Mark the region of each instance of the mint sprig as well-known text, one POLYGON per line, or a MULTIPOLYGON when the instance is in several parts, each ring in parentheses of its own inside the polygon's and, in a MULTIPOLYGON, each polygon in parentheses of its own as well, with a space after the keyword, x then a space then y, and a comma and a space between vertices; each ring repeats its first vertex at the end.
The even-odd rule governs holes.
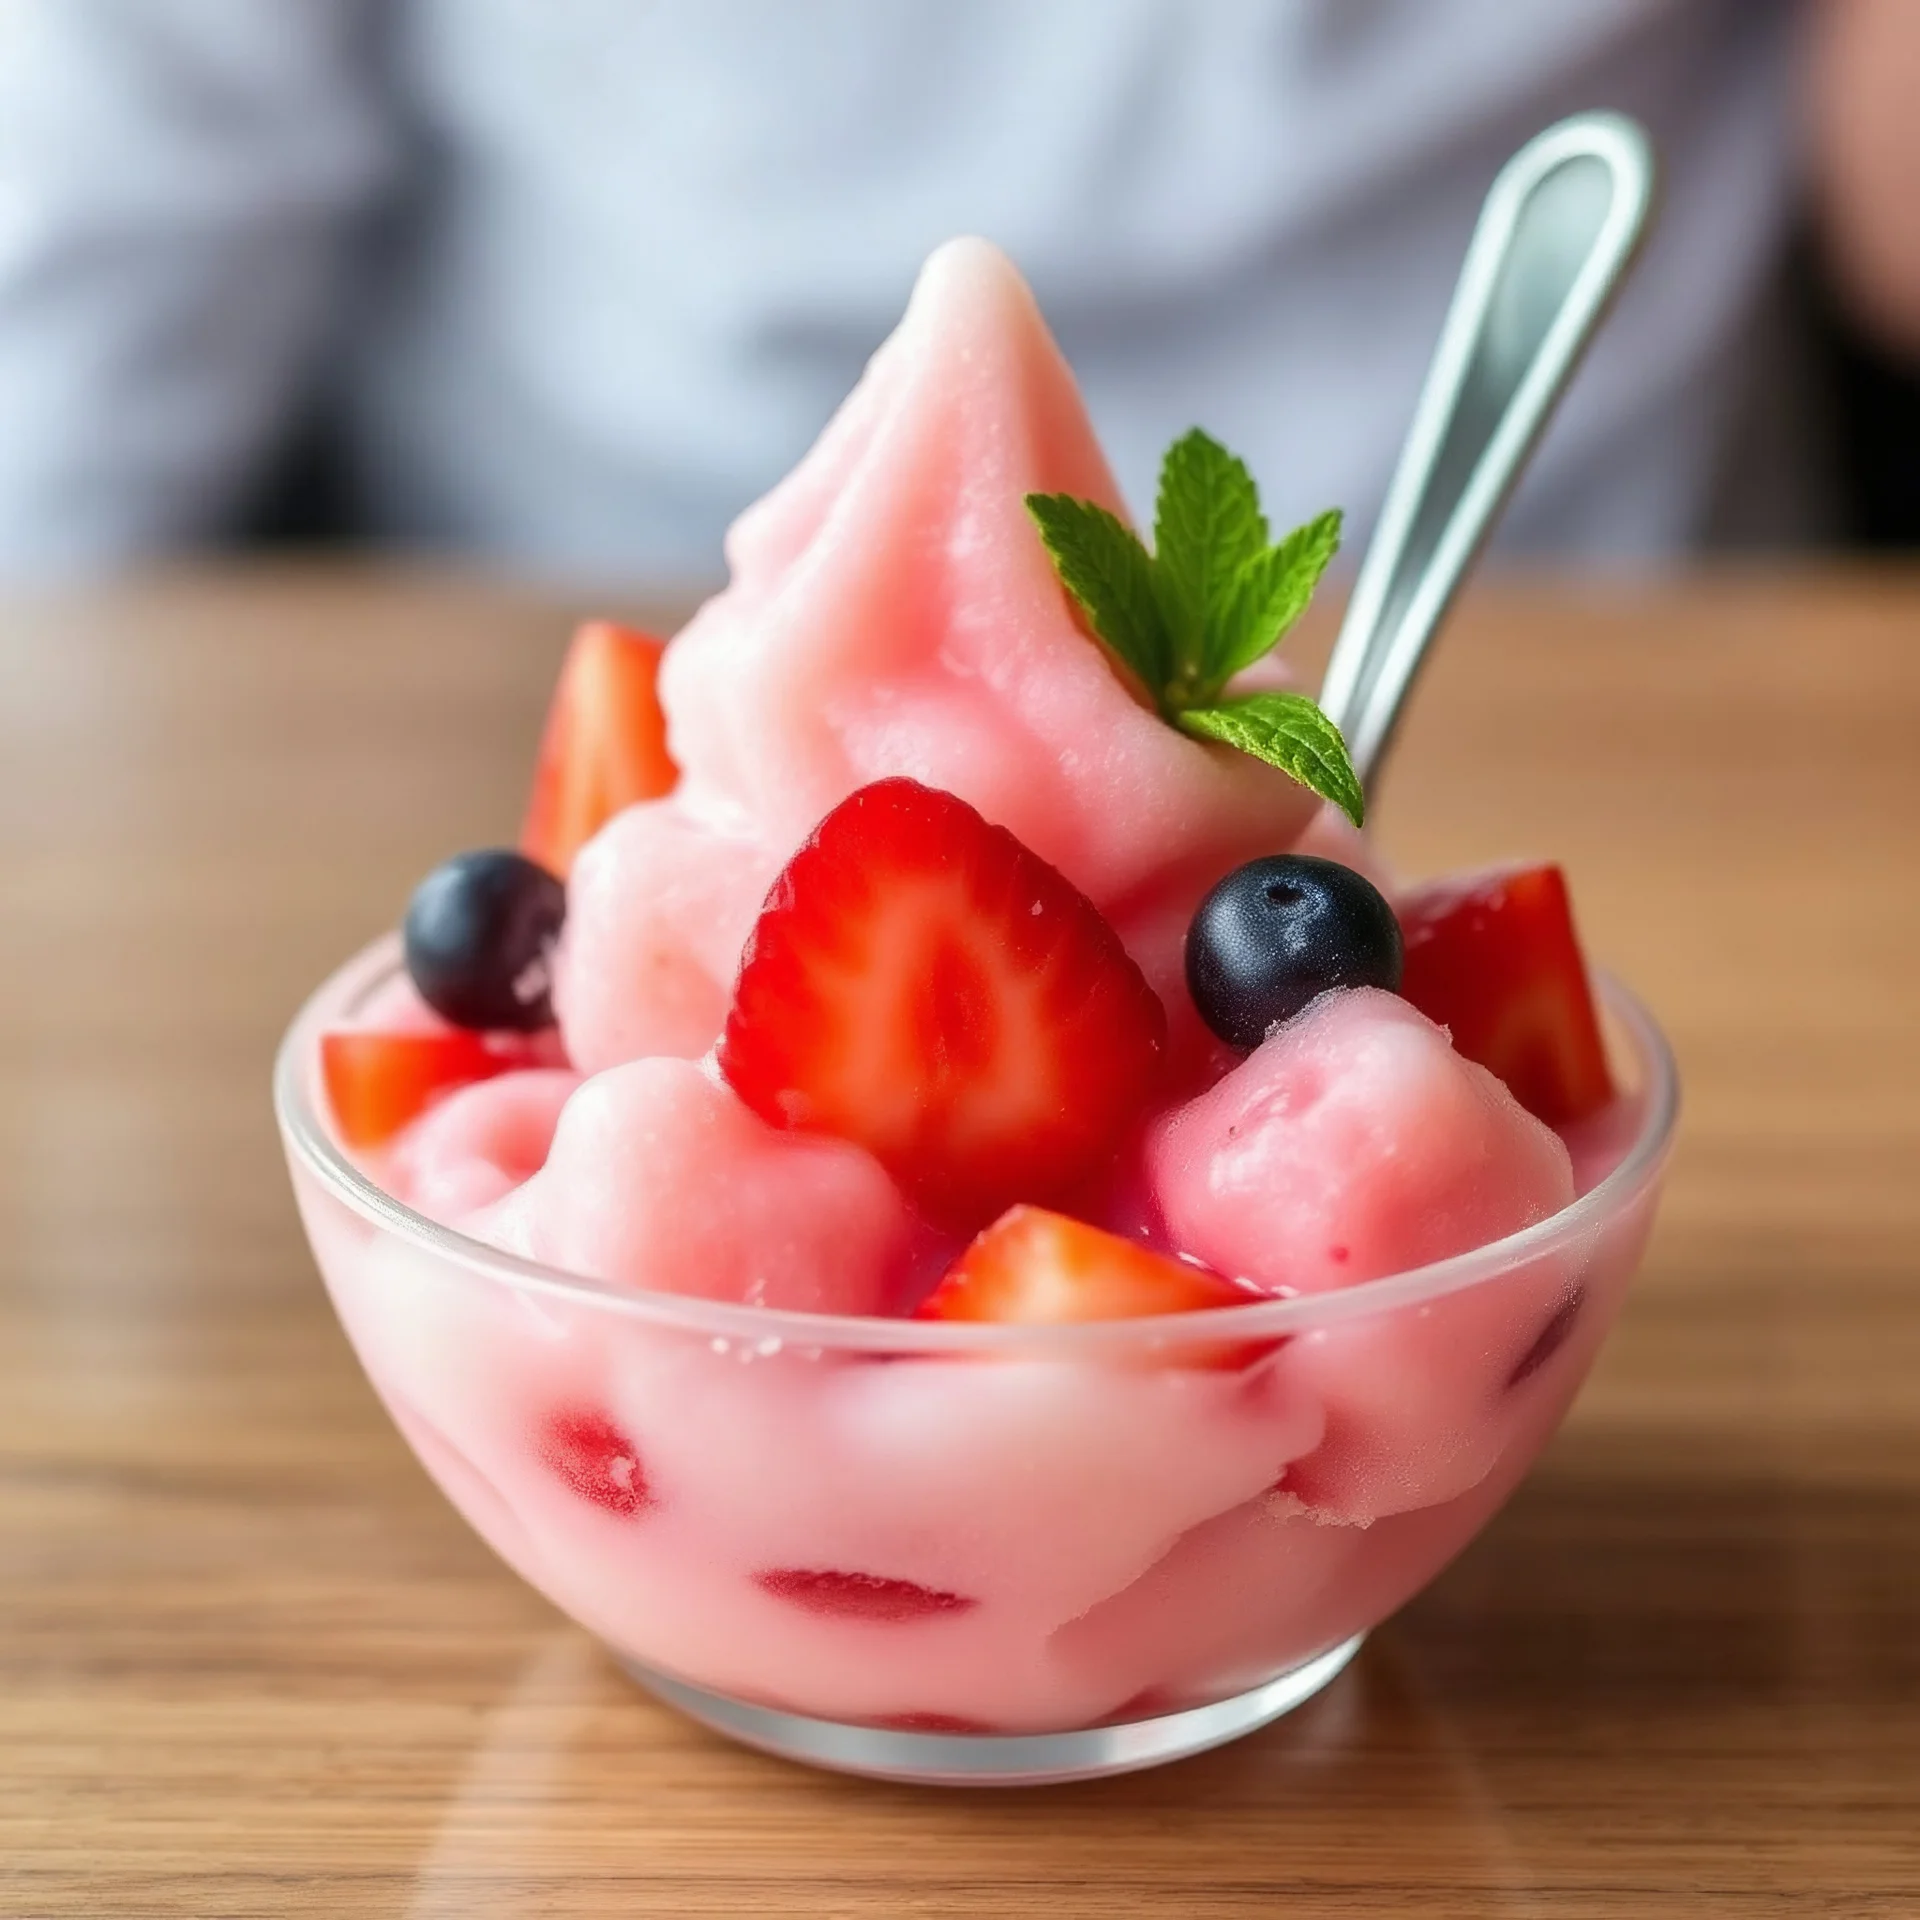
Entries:
POLYGON ((1226 743, 1277 766, 1346 813, 1357 827, 1364 819, 1365 799, 1339 730, 1311 698, 1294 692, 1270 691, 1255 694, 1220 706, 1187 709, 1178 716, 1178 725, 1189 734, 1226 743))
POLYGON ((1207 674, 1211 641, 1223 631, 1240 570, 1268 549, 1268 530, 1253 479, 1242 462, 1197 428, 1175 442, 1164 457, 1156 509, 1152 566, 1158 605, 1175 641, 1176 664, 1188 680, 1207 674))
POLYGON ((1067 495, 1030 494, 1025 502, 1062 582, 1106 647, 1154 693, 1162 686, 1171 668, 1173 651, 1155 602, 1154 562, 1134 533, 1106 508, 1067 495))
POLYGON ((1362 824, 1365 798, 1338 729, 1305 694, 1265 693, 1222 700, 1227 683, 1274 648, 1299 619, 1339 545, 1342 515, 1333 509, 1272 543, 1255 484, 1245 464, 1197 427, 1175 442, 1164 457, 1156 506, 1154 553, 1110 511, 1062 494, 1027 494, 1025 502, 1057 573, 1098 640, 1144 687, 1165 720, 1197 738, 1223 742, 1280 768, 1362 824))

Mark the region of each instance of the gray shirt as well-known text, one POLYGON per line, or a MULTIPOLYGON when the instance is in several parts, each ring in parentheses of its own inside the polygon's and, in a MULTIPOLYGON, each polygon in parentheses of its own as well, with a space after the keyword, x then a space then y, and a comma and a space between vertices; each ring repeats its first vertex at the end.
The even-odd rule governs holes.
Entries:
POLYGON ((724 523, 800 454, 898 315, 921 256, 957 231, 994 238, 1025 268, 1073 363, 1129 498, 1148 504, 1159 450, 1199 422, 1247 456, 1280 522, 1344 503, 1362 536, 1379 502, 1482 193, 1504 156, 1540 125, 1581 106, 1622 107, 1652 127, 1667 162, 1665 215, 1644 267, 1569 400, 1508 522, 1512 545, 1587 555, 1664 556, 1699 541, 1712 515, 1735 424, 1763 392, 1762 323, 1792 202, 1792 10, 1785 0, 583 0, 579 0, 0 0, 0 573, 110 564, 221 534, 307 407, 329 407, 374 529, 397 542, 477 550, 599 581, 715 575, 724 523))

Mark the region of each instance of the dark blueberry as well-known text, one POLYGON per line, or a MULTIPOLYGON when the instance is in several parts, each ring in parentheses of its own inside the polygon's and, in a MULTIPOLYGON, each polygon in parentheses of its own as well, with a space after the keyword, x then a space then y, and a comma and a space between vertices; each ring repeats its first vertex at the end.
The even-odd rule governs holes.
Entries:
POLYGON ((458 1027, 479 1030, 532 1031, 552 1025, 551 959, 565 919, 566 895, 562 881, 516 851, 488 850, 457 855, 432 871, 414 892, 404 922, 405 961, 409 975, 425 1002, 458 1027))
POLYGON ((1201 902, 1188 932, 1185 955, 1187 980, 1195 1005, 1212 1031, 1233 1046, 1249 1050, 1259 1045, 1275 1024, 1288 1019, 1329 989, 1367 986, 1397 991, 1402 975, 1402 937, 1395 915, 1383 896, 1360 874, 1333 861, 1306 855, 1280 855, 1253 861, 1228 874, 1201 902))

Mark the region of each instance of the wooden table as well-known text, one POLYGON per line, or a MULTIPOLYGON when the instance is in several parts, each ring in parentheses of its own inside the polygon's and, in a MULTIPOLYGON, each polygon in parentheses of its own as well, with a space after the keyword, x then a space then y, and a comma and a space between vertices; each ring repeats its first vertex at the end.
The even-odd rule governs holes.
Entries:
POLYGON ((569 608, 471 578, 270 569, 173 578, 0 609, 0 1905, 4 1916, 995 1915, 1919 1915, 1920 1896, 1920 575, 1751 573, 1669 588, 1489 587, 1462 614, 1419 705, 1381 815, 1388 845, 1416 869, 1550 849, 1570 864, 1590 941, 1665 1013, 1689 1076, 1689 1111, 1662 1227, 1624 1321, 1568 1427, 1503 1517, 1309 1709, 1235 1747, 1153 1774, 1049 1792, 936 1794, 820 1776, 724 1746, 648 1700, 468 1535, 391 1432, 335 1327, 295 1225, 267 1115, 269 1049, 300 993, 395 910, 432 859, 509 833, 569 608))

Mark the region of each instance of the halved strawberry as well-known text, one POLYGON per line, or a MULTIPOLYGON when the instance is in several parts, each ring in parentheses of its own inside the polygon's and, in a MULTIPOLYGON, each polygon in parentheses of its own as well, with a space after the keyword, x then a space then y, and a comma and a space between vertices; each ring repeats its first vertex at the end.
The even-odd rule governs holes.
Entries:
POLYGON ((564 879, 578 850, 613 814, 636 802, 666 794, 677 783, 677 770, 667 751, 665 719, 655 689, 664 642, 606 620, 581 625, 565 659, 543 732, 530 802, 520 837, 520 850, 551 872, 564 879))
POLYGON ((363 1149, 381 1145, 423 1112, 434 1100, 459 1087, 533 1062, 528 1049, 502 1045, 478 1033, 459 1030, 398 1032, 343 1028, 321 1036, 322 1077, 335 1123, 346 1146, 363 1149))
POLYGON ((1574 927, 1567 885, 1559 866, 1543 866, 1502 870, 1431 883, 1405 896, 1397 906, 1406 948, 1401 993, 1431 1019, 1450 1029, 1455 1050, 1501 1077, 1524 1107, 1552 1126, 1566 1125, 1604 1107, 1615 1095, 1594 1001, 1574 927))
POLYGON ((744 1103, 774 1126, 824 1131, 868 1148, 935 1222, 968 1232, 1016 1200, 1064 1198, 1106 1164, 1146 1105, 1166 1047, 1164 1009, 1100 912, 1060 874, 957 797, 899 778, 863 787, 831 812, 778 878, 746 946, 717 1060, 744 1103))
MULTIPOLYGON (((922 1319, 1038 1325, 1126 1319, 1253 1304, 1268 1296, 1198 1265, 1165 1256, 1076 1219, 1033 1206, 1016 1206, 975 1239, 917 1310, 922 1319)), ((1273 1348, 1274 1341, 1182 1343, 1154 1356, 1174 1365, 1237 1368, 1273 1348)))

